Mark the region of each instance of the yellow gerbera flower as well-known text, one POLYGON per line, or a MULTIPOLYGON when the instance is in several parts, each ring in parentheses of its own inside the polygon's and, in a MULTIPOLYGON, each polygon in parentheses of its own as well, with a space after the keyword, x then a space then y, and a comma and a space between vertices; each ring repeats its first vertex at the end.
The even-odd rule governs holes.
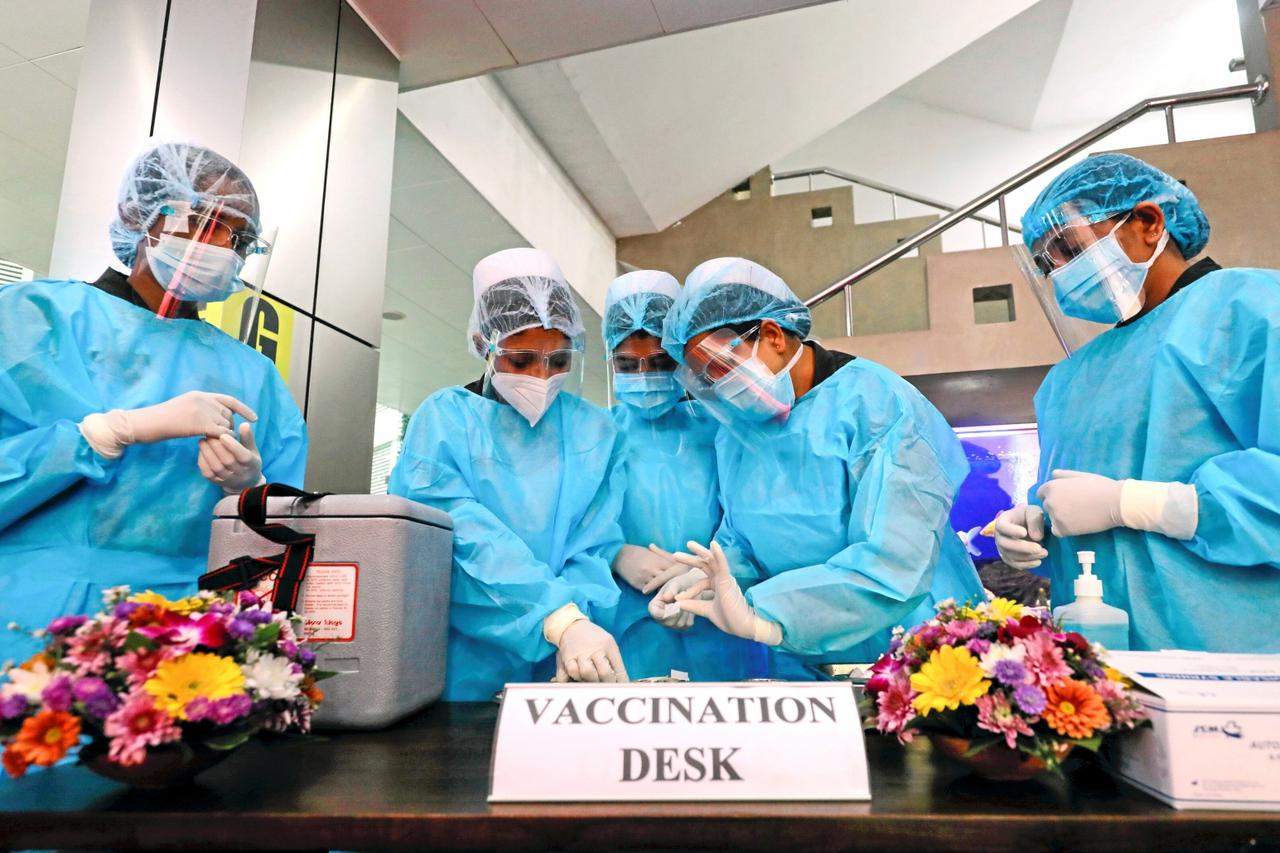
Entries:
POLYGON ((1010 619, 1021 619, 1025 612, 1024 608, 1021 604, 1005 598, 996 598, 986 604, 989 620, 1003 624, 1010 619))
POLYGON ((157 593, 149 590, 129 596, 127 601, 142 604, 151 604, 181 615, 187 615, 201 610, 205 605, 205 601, 198 597, 190 597, 172 601, 157 593))
POLYGON ((154 699, 156 707, 179 719, 186 719, 186 707, 192 699, 203 697, 212 701, 244 692, 244 677, 239 665, 229 658, 209 653, 197 652, 187 654, 175 659, 162 662, 150 679, 145 682, 144 688, 154 699))
POLYGON ((991 682, 984 679, 980 663, 967 649, 950 646, 943 646, 931 652, 929 661, 923 664, 918 672, 912 674, 910 680, 911 688, 919 693, 913 701, 913 706, 920 715, 927 716, 931 711, 954 710, 961 706, 974 704, 979 697, 986 694, 991 682))

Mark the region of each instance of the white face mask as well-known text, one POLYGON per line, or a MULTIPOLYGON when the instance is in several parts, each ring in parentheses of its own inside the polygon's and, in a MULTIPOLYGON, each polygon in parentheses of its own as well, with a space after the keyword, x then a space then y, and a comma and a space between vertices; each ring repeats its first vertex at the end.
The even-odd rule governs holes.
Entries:
POLYGON ((155 243, 144 248, 152 274, 165 290, 181 301, 220 302, 243 288, 240 275, 245 260, 230 248, 202 243, 171 234, 162 234, 155 243))
POLYGON ((537 424, 553 402, 568 378, 568 373, 559 373, 545 379, 523 374, 503 373, 493 373, 491 380, 492 387, 533 426, 537 424))

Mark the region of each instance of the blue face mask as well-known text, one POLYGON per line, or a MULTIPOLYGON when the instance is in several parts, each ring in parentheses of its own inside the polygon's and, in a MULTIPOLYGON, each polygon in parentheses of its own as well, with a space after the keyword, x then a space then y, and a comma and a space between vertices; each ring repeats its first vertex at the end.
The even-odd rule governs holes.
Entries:
POLYGON ((793 357, 779 373, 775 374, 758 358, 758 340, 754 346, 751 358, 714 383, 713 390, 719 399, 734 410, 735 417, 754 423, 761 423, 775 419, 785 418, 796 401, 790 371, 803 353, 803 347, 799 347, 793 357))
POLYGON ((148 245, 145 250, 148 264, 158 283, 180 301, 221 302, 244 287, 239 277, 245 260, 230 248, 202 243, 170 234, 162 234, 154 245, 148 245))
POLYGON ((1099 323, 1114 324, 1130 319, 1140 311, 1144 302, 1143 286, 1149 269, 1166 246, 1170 234, 1165 231, 1150 259, 1144 262, 1132 261, 1114 235, 1127 218, 1119 223, 1103 238, 1094 243, 1061 267, 1052 271, 1049 276, 1054 286, 1055 294, 1064 314, 1080 319, 1099 323))
POLYGON ((636 409, 641 416, 649 420, 656 419, 671 410, 684 395, 684 390, 676 381, 672 372, 642 372, 640 373, 615 373, 613 377, 614 383, 614 394, 618 401, 636 409))

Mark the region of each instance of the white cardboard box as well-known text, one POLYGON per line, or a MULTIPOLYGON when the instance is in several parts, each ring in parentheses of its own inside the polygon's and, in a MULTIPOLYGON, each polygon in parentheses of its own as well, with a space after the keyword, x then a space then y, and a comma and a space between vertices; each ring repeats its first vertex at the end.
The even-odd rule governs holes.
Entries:
POLYGON ((1177 809, 1221 809, 1280 810, 1280 655, 1243 655, 1177 651, 1109 653, 1108 663, 1133 679, 1142 690, 1137 691, 1152 720, 1152 727, 1116 739, 1113 770, 1124 779, 1177 809))

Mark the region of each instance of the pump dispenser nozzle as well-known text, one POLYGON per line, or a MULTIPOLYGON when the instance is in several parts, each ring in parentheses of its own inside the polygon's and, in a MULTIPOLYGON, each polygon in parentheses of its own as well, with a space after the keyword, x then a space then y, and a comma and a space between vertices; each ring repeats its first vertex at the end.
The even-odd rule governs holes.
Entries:
POLYGON ((1074 582, 1074 592, 1077 599, 1083 597, 1095 597, 1100 599, 1104 593, 1101 580, 1091 572, 1097 555, 1092 551, 1081 551, 1076 554, 1081 567, 1081 572, 1074 582))

